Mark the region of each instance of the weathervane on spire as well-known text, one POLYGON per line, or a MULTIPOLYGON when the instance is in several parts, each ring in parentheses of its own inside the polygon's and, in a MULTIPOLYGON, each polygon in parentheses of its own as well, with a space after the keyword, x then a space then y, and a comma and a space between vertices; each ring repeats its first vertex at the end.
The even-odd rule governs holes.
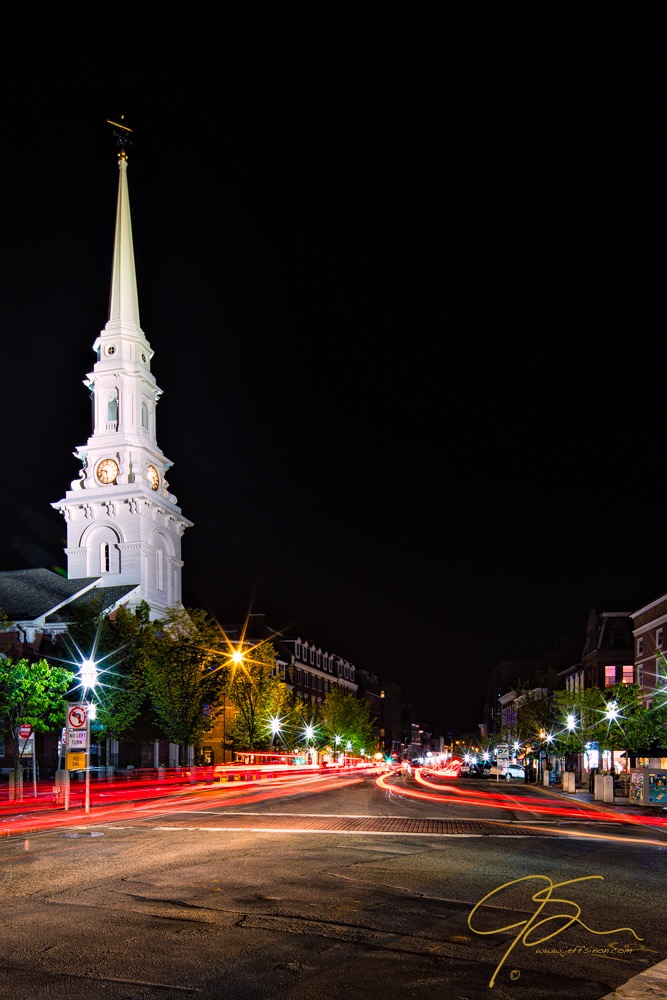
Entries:
POLYGON ((118 155, 120 159, 127 159, 127 155, 125 149, 126 145, 131 145, 132 143, 129 137, 134 131, 122 123, 125 116, 121 114, 120 122, 115 122, 111 120, 107 119, 107 123, 114 126, 113 134, 116 138, 118 147, 120 151, 118 155))

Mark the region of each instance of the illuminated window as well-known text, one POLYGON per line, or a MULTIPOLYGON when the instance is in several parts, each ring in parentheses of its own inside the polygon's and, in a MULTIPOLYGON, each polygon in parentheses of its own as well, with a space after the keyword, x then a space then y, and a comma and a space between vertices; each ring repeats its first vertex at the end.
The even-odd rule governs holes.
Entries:
POLYGON ((615 665, 605 665, 605 687, 614 685, 616 681, 616 669, 615 665))
POLYGON ((634 680, 634 665, 624 665, 622 668, 622 684, 632 684, 634 680))

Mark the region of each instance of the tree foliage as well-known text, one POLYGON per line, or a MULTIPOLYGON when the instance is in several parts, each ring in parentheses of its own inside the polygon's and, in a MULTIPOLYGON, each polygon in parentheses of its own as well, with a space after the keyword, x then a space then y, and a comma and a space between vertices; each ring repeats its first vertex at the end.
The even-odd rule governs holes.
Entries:
POLYGON ((375 740, 370 705, 366 699, 357 697, 344 691, 338 687, 332 687, 318 713, 319 730, 325 743, 334 750, 338 747, 345 749, 348 743, 351 744, 351 751, 357 755, 363 749, 366 754, 371 754, 375 748, 375 740))
POLYGON ((216 625, 202 610, 177 609, 169 611, 164 619, 147 623, 143 632, 140 650, 140 661, 147 693, 165 738, 181 747, 199 746, 203 738, 210 732, 214 721, 221 713, 226 685, 228 655, 217 648, 220 643, 220 635, 216 625))
POLYGON ((533 687, 522 692, 518 701, 516 717, 516 738, 523 743, 530 743, 538 739, 541 733, 547 733, 552 730, 554 719, 554 705, 552 692, 545 687, 533 687))
POLYGON ((96 707, 95 727, 101 737, 119 739, 126 735, 139 718, 147 698, 145 679, 141 667, 142 649, 149 635, 149 605, 143 601, 134 612, 121 606, 110 616, 102 614, 100 602, 91 601, 76 610, 62 643, 66 651, 63 656, 77 673, 84 659, 95 661, 98 673, 98 682, 91 695, 96 707))
POLYGON ((275 673, 276 653, 274 646, 268 642, 264 642, 243 653, 240 661, 236 664, 230 679, 229 694, 230 701, 235 710, 235 716, 231 728, 231 735, 237 749, 267 749, 272 745, 273 735, 271 720, 276 719, 280 721, 283 742, 292 724, 293 714, 290 691, 275 673))
POLYGON ((60 666, 52 666, 44 658, 31 663, 26 659, 14 660, 0 656, 0 729, 9 732, 13 750, 14 767, 17 772, 21 765, 18 730, 21 725, 28 724, 35 733, 43 733, 62 726, 65 720, 66 706, 65 694, 71 686, 72 672, 60 666))
POLYGON ((646 751, 653 743, 667 740, 667 710, 663 707, 647 708, 639 697, 640 689, 638 685, 621 683, 603 689, 589 688, 575 692, 566 691, 556 692, 555 701, 562 719, 566 713, 572 714, 575 725, 571 731, 562 726, 555 736, 556 749, 582 753, 587 744, 596 744, 599 750, 626 750, 633 755, 646 751))

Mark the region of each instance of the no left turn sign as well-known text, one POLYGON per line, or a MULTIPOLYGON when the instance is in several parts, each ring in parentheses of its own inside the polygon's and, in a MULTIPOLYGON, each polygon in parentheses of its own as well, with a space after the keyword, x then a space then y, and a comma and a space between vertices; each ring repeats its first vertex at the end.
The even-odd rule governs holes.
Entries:
POLYGON ((87 716, 85 707, 81 706, 73 706, 68 711, 67 720, 69 726, 73 729, 80 729, 86 726, 87 716))

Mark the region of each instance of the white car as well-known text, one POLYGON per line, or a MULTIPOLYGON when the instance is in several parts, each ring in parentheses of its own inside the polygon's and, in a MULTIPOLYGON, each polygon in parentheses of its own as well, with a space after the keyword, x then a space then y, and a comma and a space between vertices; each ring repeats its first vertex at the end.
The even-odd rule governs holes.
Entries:
POLYGON ((523 766, 516 764, 510 764, 499 767, 498 765, 493 765, 488 772, 490 776, 497 776, 502 777, 509 781, 513 779, 525 779, 525 772, 523 766))

